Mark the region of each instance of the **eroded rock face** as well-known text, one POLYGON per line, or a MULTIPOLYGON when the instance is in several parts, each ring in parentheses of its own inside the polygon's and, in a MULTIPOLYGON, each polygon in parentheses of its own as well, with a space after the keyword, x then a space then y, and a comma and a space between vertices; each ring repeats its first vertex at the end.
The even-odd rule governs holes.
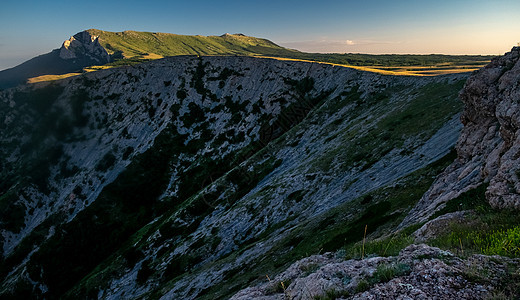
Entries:
MULTIPOLYGON (((500 126, 500 135, 503 140, 500 146, 495 152, 500 154, 499 159, 495 159, 491 154, 487 161, 486 170, 492 176, 490 179, 490 185, 486 193, 487 198, 492 205, 498 207, 505 208, 509 207, 520 208, 520 110, 519 104, 520 100, 520 64, 519 60, 520 56, 520 48, 517 47, 507 56, 495 62, 501 66, 504 73, 496 83, 495 85, 489 88, 490 92, 497 93, 495 110, 495 114, 500 126)), ((478 77, 471 83, 478 85, 478 77)))
POLYGON ((491 205, 498 208, 520 208, 520 108, 518 103, 520 99, 520 48, 516 47, 504 56, 495 59, 487 66, 469 78, 460 96, 465 105, 464 111, 460 118, 464 126, 456 147, 458 154, 457 160, 440 175, 436 181, 401 225, 401 228, 414 223, 425 221, 436 210, 440 208, 449 200, 483 183, 489 183, 486 193, 486 197, 491 205))
POLYGON ((97 62, 103 64, 110 62, 111 58, 106 49, 100 45, 99 41, 97 36, 92 36, 88 31, 84 31, 78 33, 72 37, 68 40, 64 41, 60 50, 60 58, 67 60, 81 58, 86 58, 97 62))

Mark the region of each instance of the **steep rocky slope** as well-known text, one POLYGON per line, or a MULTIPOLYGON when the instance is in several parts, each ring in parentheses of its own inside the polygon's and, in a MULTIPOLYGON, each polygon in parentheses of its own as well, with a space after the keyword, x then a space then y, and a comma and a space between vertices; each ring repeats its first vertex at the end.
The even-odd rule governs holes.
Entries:
POLYGON ((185 57, 163 59, 135 66, 101 71, 48 84, 32 85, 6 90, 0 94, 1 158, 0 201, 3 259, 1 267, 3 294, 77 298, 78 294, 104 298, 137 297, 158 298, 223 298, 270 273, 278 272, 301 257, 324 250, 333 251, 358 240, 363 227, 368 222, 368 234, 374 234, 397 226, 436 176, 454 158, 449 154, 462 128, 458 121, 461 106, 456 96, 467 76, 457 75, 424 78, 385 76, 327 65, 242 57, 185 57))
POLYGON ((498 58, 469 78, 460 94, 465 106, 461 118, 464 125, 456 146, 457 156, 454 162, 443 171, 399 226, 402 230, 398 233, 390 231, 377 239, 348 248, 332 253, 307 257, 295 263, 278 275, 268 278, 262 283, 239 291, 232 299, 445 299, 517 299, 520 295, 519 260, 496 255, 488 256, 473 253, 499 254, 518 257, 519 238, 518 199, 520 192, 518 185, 519 110, 517 103, 520 98, 520 48, 516 47, 504 56, 498 58), (451 252, 421 244, 423 241, 455 250, 451 252), (406 233, 423 225, 412 234, 406 233))

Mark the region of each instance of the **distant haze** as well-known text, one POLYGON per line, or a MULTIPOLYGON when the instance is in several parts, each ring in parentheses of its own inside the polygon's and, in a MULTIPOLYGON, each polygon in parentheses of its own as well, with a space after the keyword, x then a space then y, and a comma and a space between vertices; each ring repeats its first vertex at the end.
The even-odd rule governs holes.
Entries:
POLYGON ((435 53, 446 54, 487 54, 498 55, 508 51, 520 41, 520 0, 439 0, 435 1, 413 0, 320 1, 296 0, 278 1, 222 1, 218 2, 202 0, 195 3, 184 1, 103 1, 73 2, 60 0, 48 1, 4 0, 0 12, 0 70, 14 66, 37 55, 46 53, 60 46, 63 41, 78 32, 91 28, 113 31, 133 30, 196 35, 218 35, 228 32, 266 38, 283 46, 308 52, 393 53, 428 54, 435 53))
POLYGON ((466 36, 448 36, 435 37, 428 35, 411 40, 334 40, 327 38, 317 40, 288 42, 279 42, 278 44, 285 47, 306 52, 337 53, 356 53, 379 54, 453 54, 457 55, 461 54, 502 55, 516 45, 515 41, 515 37, 520 37, 517 33, 512 32, 508 34, 502 31, 497 33, 490 34, 485 32, 474 34, 480 37, 476 39, 466 36))

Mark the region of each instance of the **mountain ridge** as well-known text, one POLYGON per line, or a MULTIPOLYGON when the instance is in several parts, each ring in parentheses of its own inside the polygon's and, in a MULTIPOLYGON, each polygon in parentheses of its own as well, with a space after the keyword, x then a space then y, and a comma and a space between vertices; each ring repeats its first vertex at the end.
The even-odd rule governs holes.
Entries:
POLYGON ((148 53, 153 53, 164 56, 187 55, 255 55, 266 54, 266 50, 270 48, 281 51, 295 51, 281 47, 266 39, 247 36, 240 34, 225 34, 218 36, 184 35, 167 33, 151 32, 141 32, 129 30, 121 32, 111 32, 95 29, 91 29, 84 31, 92 35, 97 37, 101 45, 110 52, 111 55, 120 55, 125 58, 129 58, 146 55, 148 53), (260 49, 264 51, 256 51, 260 49))
POLYGON ((241 35, 225 34, 221 36, 193 36, 164 33, 141 32, 135 31, 111 32, 94 29, 89 29, 78 33, 63 42, 60 48, 29 60, 15 67, 0 71, 0 90, 25 83, 29 78, 44 75, 60 75, 75 72, 80 72, 83 68, 98 65, 104 65, 119 60, 124 64, 141 62, 166 56, 187 55, 268 55, 274 53, 281 53, 297 52, 279 46, 269 40, 241 35))

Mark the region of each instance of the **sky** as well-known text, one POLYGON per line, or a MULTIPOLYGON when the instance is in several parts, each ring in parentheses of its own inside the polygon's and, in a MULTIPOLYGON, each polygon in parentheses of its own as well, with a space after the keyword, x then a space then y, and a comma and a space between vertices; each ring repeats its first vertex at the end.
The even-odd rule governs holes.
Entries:
POLYGON ((47 53, 61 46, 62 42, 78 32, 92 28, 108 31, 132 30, 195 35, 220 35, 224 33, 241 33, 252 36, 266 38, 282 46, 308 52, 423 54, 481 54, 502 55, 520 42, 520 0, 341 0, 329 0, 311 1, 306 0, 218 1, 156 1, 150 0, 102 1, 2 0, 0 7, 0 70, 12 67, 38 55, 47 53))

